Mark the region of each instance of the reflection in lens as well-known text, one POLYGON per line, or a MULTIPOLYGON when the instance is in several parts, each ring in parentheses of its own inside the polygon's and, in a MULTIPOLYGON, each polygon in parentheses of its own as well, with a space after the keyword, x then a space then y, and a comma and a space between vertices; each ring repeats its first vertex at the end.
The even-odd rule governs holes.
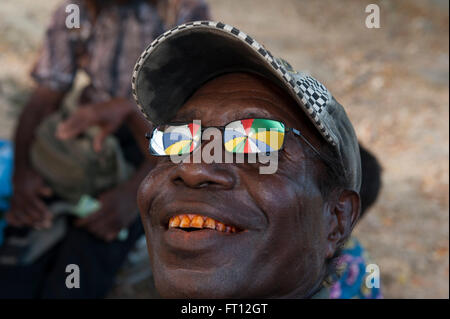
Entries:
POLYGON ((224 140, 225 148, 228 152, 249 154, 250 153, 268 153, 279 150, 282 147, 284 139, 284 124, 278 121, 265 119, 246 119, 233 122, 229 124, 225 127, 224 140))
POLYGON ((168 126, 162 131, 157 130, 157 134, 154 134, 151 142, 152 148, 158 152, 158 155, 178 155, 187 154, 191 152, 199 145, 201 132, 200 125, 193 123, 188 124, 176 126, 168 126), (154 142, 155 146, 152 146, 154 142))

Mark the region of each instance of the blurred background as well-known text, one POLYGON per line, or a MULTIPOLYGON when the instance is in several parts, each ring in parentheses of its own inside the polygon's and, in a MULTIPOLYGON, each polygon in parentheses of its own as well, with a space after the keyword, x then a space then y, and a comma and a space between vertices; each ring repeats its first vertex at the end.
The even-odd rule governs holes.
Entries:
MULTIPOLYGON (((345 107, 356 129, 359 140, 377 156, 383 167, 383 187, 379 199, 356 228, 356 235, 380 269, 383 295, 387 298, 449 298, 449 60, 449 2, 445 0, 388 0, 380 1, 346 0, 342 1, 324 0, 317 1, 297 0, 206 0, 210 5, 213 18, 235 26, 252 36, 267 47, 274 55, 284 57, 297 69, 307 71, 321 81, 345 107), (370 2, 380 5, 381 29, 367 29, 365 8, 370 2)), ((0 138, 10 139, 18 116, 33 86, 29 73, 40 46, 52 11, 60 1, 2 0, 0 6, 0 138)), ((110 297, 146 297, 151 280, 145 253, 134 269, 123 270, 110 297)), ((133 258, 140 258, 138 251, 133 258)))

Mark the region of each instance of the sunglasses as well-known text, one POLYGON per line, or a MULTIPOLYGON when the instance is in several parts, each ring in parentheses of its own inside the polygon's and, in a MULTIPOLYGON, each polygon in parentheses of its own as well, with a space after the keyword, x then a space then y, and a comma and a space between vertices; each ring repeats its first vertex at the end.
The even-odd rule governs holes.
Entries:
MULTIPOLYGON (((283 122, 271 119, 251 118, 232 121, 224 126, 214 127, 222 131, 224 149, 228 152, 238 154, 269 154, 273 152, 280 151, 283 147, 286 134, 290 132, 299 137, 318 155, 322 158, 322 154, 303 136, 299 130, 287 127, 283 122)), ((189 154, 196 150, 201 144, 202 133, 207 127, 202 128, 201 125, 194 123, 182 124, 184 123, 172 123, 156 127, 147 137, 150 141, 149 146, 150 153, 155 156, 163 156, 182 155, 189 154)))

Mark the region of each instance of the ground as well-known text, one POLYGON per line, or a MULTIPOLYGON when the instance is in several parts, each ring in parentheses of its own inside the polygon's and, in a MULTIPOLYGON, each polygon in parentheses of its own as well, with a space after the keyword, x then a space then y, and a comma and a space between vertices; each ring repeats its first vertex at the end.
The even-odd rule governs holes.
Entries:
MULTIPOLYGON (((262 43, 276 55, 284 57, 297 69, 307 71, 324 83, 346 110, 355 126, 359 140, 376 154, 383 167, 383 189, 376 204, 356 228, 355 233, 380 269, 383 293, 386 298, 449 298, 449 292, 449 66, 448 0, 390 0, 380 1, 346 0, 342 1, 324 0, 317 1, 295 0, 209 0, 214 19, 236 26, 262 43), (370 3, 379 4, 381 11, 381 29, 367 29, 365 7, 370 3)), ((49 0, 37 3, 31 0, 3 0, 0 6, 0 138, 10 138, 18 115, 32 87, 28 74, 44 33, 50 12, 59 1, 49 0)), ((111 297, 146 297, 150 279, 145 257, 142 261, 122 273, 111 297)))

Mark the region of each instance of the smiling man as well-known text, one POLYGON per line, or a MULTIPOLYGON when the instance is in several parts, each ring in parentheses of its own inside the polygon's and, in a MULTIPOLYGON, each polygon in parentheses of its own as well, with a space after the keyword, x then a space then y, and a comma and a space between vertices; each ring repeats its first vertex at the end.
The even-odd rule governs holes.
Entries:
POLYGON ((308 75, 294 71, 287 62, 275 58, 255 40, 233 27, 217 22, 197 22, 179 26, 156 39, 140 57, 133 75, 133 92, 138 105, 155 127, 150 137, 150 152, 158 158, 156 167, 150 171, 140 187, 138 200, 157 290, 162 297, 183 298, 298 298, 327 297, 325 280, 333 269, 333 261, 350 234, 360 212, 359 192, 361 180, 361 168, 358 144, 353 128, 344 110, 323 85, 308 75), (252 153, 277 155, 278 165, 274 174, 260 174, 261 163, 241 162, 174 162, 169 155, 180 154, 190 157, 217 138, 201 138, 206 128, 217 127, 223 134, 220 139, 225 152, 248 159, 252 153), (187 134, 172 135, 173 130, 187 134))

